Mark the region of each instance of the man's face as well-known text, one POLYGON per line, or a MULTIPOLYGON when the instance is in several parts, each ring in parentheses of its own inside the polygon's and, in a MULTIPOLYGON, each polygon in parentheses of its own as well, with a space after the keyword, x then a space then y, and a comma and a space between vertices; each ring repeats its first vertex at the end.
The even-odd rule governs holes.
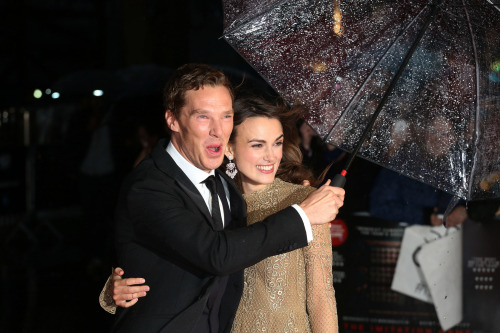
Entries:
POLYGON ((228 90, 222 86, 213 87, 207 86, 196 90, 191 90, 186 93, 186 103, 180 111, 178 118, 175 118, 171 111, 167 110, 165 117, 168 125, 172 132, 172 143, 183 157, 196 167, 207 172, 217 168, 222 164, 224 154, 233 126, 233 117, 232 100, 228 90))

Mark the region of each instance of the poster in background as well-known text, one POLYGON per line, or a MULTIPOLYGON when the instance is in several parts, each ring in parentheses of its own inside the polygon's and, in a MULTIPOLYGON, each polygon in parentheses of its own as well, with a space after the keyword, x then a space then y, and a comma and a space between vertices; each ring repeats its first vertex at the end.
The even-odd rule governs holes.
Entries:
POLYGON ((466 220, 463 226, 463 283, 464 305, 464 319, 470 321, 471 323, 484 326, 484 332, 500 332, 500 243, 499 239, 500 233, 500 220, 496 219, 489 222, 476 222, 472 220, 466 220))
MULTIPOLYGON (((390 222, 366 216, 353 216, 343 221, 347 227, 346 238, 342 244, 333 247, 333 276, 337 302, 340 332, 346 333, 373 332, 437 333, 442 333, 436 313, 433 305, 404 295, 391 290, 391 285, 395 270, 404 231, 407 224, 390 222)), ((445 333, 491 333, 481 328, 481 323, 475 323, 465 320, 445 333)))

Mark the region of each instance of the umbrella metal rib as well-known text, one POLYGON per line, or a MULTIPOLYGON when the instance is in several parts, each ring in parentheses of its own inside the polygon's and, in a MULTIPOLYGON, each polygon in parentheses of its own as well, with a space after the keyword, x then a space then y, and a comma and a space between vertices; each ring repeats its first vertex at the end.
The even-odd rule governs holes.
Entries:
MULTIPOLYGON (((474 38, 474 33, 473 33, 470 21, 469 14, 464 3, 464 9, 465 15, 467 19, 468 28, 470 32, 472 48, 474 57, 474 61, 476 73, 476 91, 479 92, 479 85, 480 80, 479 75, 479 68, 477 51, 476 44, 474 38)), ((476 120, 475 127, 476 131, 475 138, 475 146, 479 145, 479 136, 477 135, 477 131, 479 128, 479 118, 480 120, 479 114, 480 110, 479 109, 479 93, 476 93, 476 120)), ((472 181, 469 185, 469 193, 473 192, 472 191, 472 181)), ((475 164, 473 162, 472 169, 472 174, 474 174, 475 164)), ((476 158, 473 159, 476 160, 476 158)), ((476 153, 477 155, 477 150, 476 153)))
POLYGON ((430 5, 432 8, 423 26, 408 52, 407 53, 401 65, 389 85, 376 109, 351 155, 349 157, 341 173, 335 176, 331 184, 333 186, 340 187, 344 187, 346 181, 345 176, 347 172, 370 132, 377 118, 391 93, 394 89, 398 81, 405 69, 409 61, 413 55, 431 22, 439 11, 440 7, 444 0, 440 0, 435 3, 430 5))

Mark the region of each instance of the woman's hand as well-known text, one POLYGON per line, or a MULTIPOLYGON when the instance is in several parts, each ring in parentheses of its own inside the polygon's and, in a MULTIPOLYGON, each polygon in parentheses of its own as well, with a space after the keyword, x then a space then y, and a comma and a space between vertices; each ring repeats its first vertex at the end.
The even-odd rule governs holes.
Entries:
POLYGON ((114 269, 112 276, 112 281, 110 289, 110 293, 116 305, 120 307, 127 308, 136 304, 139 298, 139 297, 145 297, 150 289, 148 285, 144 285, 146 279, 140 278, 128 278, 122 279, 124 272, 122 268, 118 267, 114 269))

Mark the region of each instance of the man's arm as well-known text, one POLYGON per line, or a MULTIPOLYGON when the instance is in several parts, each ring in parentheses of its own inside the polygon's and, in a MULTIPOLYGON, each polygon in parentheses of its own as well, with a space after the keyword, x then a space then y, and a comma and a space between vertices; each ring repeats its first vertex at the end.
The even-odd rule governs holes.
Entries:
MULTIPOLYGON (((267 257, 296 249, 308 245, 303 223, 298 211, 291 207, 270 216, 261 223, 256 223, 251 226, 217 232, 212 229, 200 212, 198 207, 186 193, 177 186, 173 180, 148 176, 134 183, 125 196, 126 204, 122 203, 118 210, 118 229, 129 220, 132 225, 134 242, 157 253, 173 262, 190 266, 195 270, 215 275, 226 275, 252 265, 267 257)), ((324 186, 314 192, 301 204, 301 208, 307 213, 312 224, 326 223, 332 221, 343 201, 343 190, 324 186)))

